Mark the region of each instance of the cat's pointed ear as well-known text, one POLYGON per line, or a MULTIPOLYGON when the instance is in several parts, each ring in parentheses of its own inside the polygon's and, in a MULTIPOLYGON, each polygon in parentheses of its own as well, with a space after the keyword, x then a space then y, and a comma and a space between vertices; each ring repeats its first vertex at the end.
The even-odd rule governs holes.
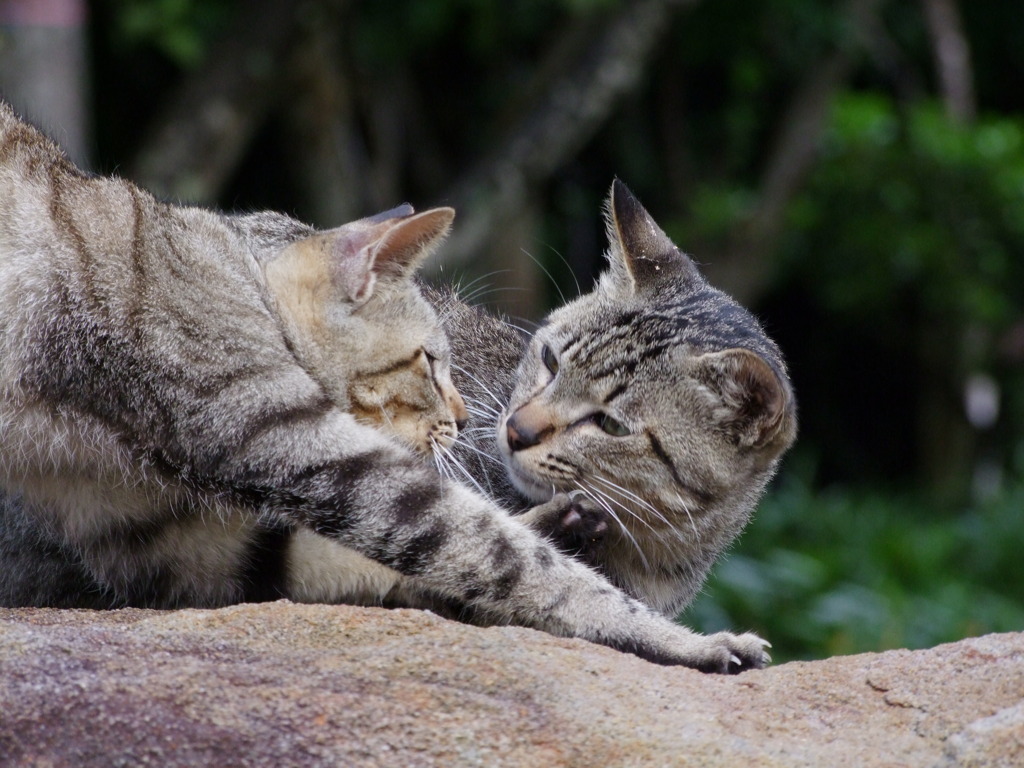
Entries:
POLYGON ((374 269, 380 274, 389 274, 405 278, 415 272, 426 258, 432 254, 447 236, 455 216, 455 210, 449 207, 441 207, 393 220, 393 224, 381 239, 374 252, 374 269))
POLYGON ((635 290, 646 291, 668 283, 672 284, 700 279, 699 272, 691 259, 674 244, 622 181, 614 179, 607 203, 607 230, 610 247, 608 255, 611 274, 615 283, 635 290))
POLYGON ((326 233, 332 240, 330 249, 332 278, 354 304, 364 303, 372 294, 378 280, 407 280, 448 234, 455 212, 450 208, 436 208, 415 215, 411 206, 403 205, 396 209, 348 224, 326 233))
POLYGON ((724 351, 706 354, 698 358, 696 378, 720 398, 721 406, 714 411, 715 417, 741 447, 762 449, 770 448, 773 456, 788 447, 795 437, 796 425, 794 398, 789 388, 761 356, 747 349, 733 348, 724 351))

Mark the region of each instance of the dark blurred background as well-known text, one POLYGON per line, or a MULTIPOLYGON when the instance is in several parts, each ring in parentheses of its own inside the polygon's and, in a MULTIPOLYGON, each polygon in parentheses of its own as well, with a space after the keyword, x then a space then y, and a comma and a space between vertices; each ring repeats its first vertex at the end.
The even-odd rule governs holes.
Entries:
POLYGON ((326 227, 404 202, 457 207, 456 232, 432 269, 436 278, 486 287, 479 298, 528 321, 590 285, 604 250, 601 204, 613 176, 625 180, 672 237, 697 259, 710 279, 753 309, 788 355, 801 406, 801 438, 750 528, 683 620, 705 629, 756 629, 773 641, 779 659, 936 643, 982 632, 1024 629, 1024 12, 1008 0, 634 0, 361 0, 0 0, 0 92, 93 171, 128 176, 163 197, 234 210, 277 209, 326 227))

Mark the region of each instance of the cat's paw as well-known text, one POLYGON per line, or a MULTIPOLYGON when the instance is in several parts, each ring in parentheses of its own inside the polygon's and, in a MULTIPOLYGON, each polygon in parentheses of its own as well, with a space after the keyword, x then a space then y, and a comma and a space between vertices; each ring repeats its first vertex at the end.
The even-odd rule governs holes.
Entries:
POLYGON ((648 643, 638 637, 636 654, 660 664, 686 666, 706 673, 725 674, 735 674, 767 666, 772 661, 767 651, 771 644, 754 634, 748 633, 737 635, 727 632, 705 635, 695 633, 677 624, 668 624, 668 633, 661 633, 662 642, 648 643))
POLYGON ((581 555, 588 560, 599 552, 609 529, 610 520, 606 511, 586 497, 561 493, 555 495, 550 501, 533 508, 524 514, 522 518, 532 529, 548 538, 560 550, 572 555, 581 555))
POLYGON ((738 635, 726 632, 720 632, 706 637, 708 645, 705 656, 695 666, 702 671, 723 674, 735 674, 749 670, 763 668, 771 662, 771 658, 767 651, 771 646, 767 641, 752 633, 746 633, 738 635))

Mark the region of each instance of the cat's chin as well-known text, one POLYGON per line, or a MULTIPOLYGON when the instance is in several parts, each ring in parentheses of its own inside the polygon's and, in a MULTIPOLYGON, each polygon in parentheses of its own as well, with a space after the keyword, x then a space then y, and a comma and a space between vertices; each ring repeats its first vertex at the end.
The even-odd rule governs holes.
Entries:
POLYGON ((551 483, 539 483, 522 470, 516 466, 514 460, 509 457, 505 457, 509 477, 517 490, 533 503, 543 503, 552 499, 557 490, 551 483))

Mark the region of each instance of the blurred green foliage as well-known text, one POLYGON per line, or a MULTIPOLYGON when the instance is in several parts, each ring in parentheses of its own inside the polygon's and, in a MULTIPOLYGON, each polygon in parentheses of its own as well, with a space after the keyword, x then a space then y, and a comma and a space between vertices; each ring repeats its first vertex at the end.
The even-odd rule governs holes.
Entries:
POLYGON ((217 33, 221 32, 230 15, 233 0, 117 0, 114 18, 116 26, 112 38, 119 44, 130 48, 153 47, 182 68, 195 68, 203 60, 208 46, 217 33))
POLYGON ((823 370, 832 382, 830 399, 808 398, 806 414, 814 442, 839 447, 833 454, 851 467, 863 467, 866 481, 878 481, 888 468, 870 467, 871 459, 887 456, 885 442, 864 425, 866 420, 887 422, 891 445, 907 458, 902 470, 923 484, 942 471, 962 476, 949 502, 962 501, 970 483, 971 458, 933 467, 929 476, 918 443, 958 440, 935 410, 942 405, 971 444, 971 456, 994 452, 1005 471, 1021 447, 1024 406, 1022 364, 1005 348, 1024 311, 1024 118, 986 114, 966 127, 952 122, 932 99, 904 105, 878 92, 843 93, 836 99, 820 162, 787 210, 787 228, 778 254, 782 264, 774 292, 780 303, 799 295, 805 324, 826 323, 828 328, 810 330, 789 344, 812 388, 824 387, 823 370), (993 378, 1001 393, 1001 415, 996 429, 967 426, 960 402, 966 377, 979 373, 993 378), (936 426, 928 432, 928 419, 936 419, 936 426))
POLYGON ((815 287, 823 304, 839 315, 873 316, 887 309, 895 293, 913 290, 922 312, 960 326, 978 324, 997 332, 1019 317, 1019 308, 1024 305, 1024 165, 1024 119, 986 116, 971 126, 959 126, 948 119, 934 101, 922 101, 901 109, 892 99, 875 93, 846 93, 837 99, 824 141, 824 155, 805 189, 790 207, 788 244, 783 253, 789 267, 815 287))
POLYGON ((920 648, 988 632, 1021 630, 1024 625, 1024 603, 1020 599, 1020 585, 1024 583, 1024 528, 1020 520, 1024 501, 1024 481, 996 499, 955 510, 938 510, 912 494, 896 495, 837 489, 821 491, 792 474, 762 503, 755 520, 731 555, 718 564, 702 595, 681 617, 684 622, 705 631, 754 629, 772 642, 776 662, 903 647, 920 648))

